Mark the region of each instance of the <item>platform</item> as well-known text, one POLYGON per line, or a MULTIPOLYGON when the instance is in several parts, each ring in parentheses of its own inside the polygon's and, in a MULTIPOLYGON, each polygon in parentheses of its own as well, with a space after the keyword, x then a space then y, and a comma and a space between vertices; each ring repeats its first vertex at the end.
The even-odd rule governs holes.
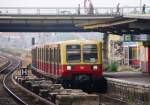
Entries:
POLYGON ((144 84, 142 85, 146 84, 149 84, 150 86, 150 75, 148 74, 147 74, 140 72, 105 72, 104 75, 105 77, 114 78, 116 79, 128 81, 140 84, 144 84))
POLYGON ((135 103, 137 105, 143 105, 144 102, 144 105, 150 105, 150 76, 147 74, 146 74, 139 72, 116 72, 114 73, 110 72, 108 73, 104 73, 104 77, 105 76, 107 80, 108 90, 107 94, 112 95, 116 97, 119 97, 122 101, 122 99, 126 101, 131 101, 131 103, 135 103))

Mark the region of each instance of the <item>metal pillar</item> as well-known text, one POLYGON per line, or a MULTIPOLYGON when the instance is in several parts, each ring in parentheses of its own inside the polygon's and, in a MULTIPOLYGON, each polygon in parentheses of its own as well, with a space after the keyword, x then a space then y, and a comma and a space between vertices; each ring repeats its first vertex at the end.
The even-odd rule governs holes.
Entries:
POLYGON ((107 64, 108 62, 108 38, 109 34, 105 33, 104 32, 103 41, 103 60, 104 64, 107 64))

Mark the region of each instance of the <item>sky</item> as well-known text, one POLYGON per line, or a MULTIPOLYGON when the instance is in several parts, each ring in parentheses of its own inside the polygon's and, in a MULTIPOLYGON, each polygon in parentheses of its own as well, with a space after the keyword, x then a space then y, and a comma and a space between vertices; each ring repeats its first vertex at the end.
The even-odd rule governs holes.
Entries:
MULTIPOLYGON (((82 8, 84 4, 84 0, 0 0, 0 7, 77 7, 79 3, 80 4, 82 8)), ((92 2, 95 8, 96 7, 110 7, 114 6, 114 7, 118 4, 116 3, 120 3, 120 6, 139 6, 140 4, 140 0, 92 0, 92 2)), ((142 2, 142 4, 147 4, 145 5, 150 6, 150 0, 141 0, 142 2)))

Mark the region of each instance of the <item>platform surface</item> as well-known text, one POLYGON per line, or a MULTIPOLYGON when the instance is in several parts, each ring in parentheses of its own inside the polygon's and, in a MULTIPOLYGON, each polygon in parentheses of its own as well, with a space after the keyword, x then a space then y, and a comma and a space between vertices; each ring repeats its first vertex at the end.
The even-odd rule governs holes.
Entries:
POLYGON ((150 84, 150 75, 148 74, 147 74, 140 72, 104 72, 104 75, 107 79, 107 77, 112 78, 123 80, 132 82, 136 83, 145 84, 150 84))

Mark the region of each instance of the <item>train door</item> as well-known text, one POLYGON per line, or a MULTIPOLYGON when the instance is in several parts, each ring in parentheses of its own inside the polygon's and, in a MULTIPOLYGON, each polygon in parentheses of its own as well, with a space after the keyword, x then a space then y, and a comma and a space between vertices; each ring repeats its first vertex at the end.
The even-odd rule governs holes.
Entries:
POLYGON ((43 70, 45 73, 45 54, 46 56, 45 52, 46 54, 45 48, 44 46, 43 51, 43 70))
POLYGON ((41 47, 41 69, 43 72, 43 62, 42 64, 43 58, 43 49, 41 47))
POLYGON ((35 66, 37 69, 37 47, 35 50, 35 66))
POLYGON ((51 75, 52 73, 52 49, 50 47, 49 51, 50 49, 50 59, 49 57, 50 68, 49 66, 50 71, 49 71, 51 75))
POLYGON ((57 48, 54 48, 54 75, 57 75, 57 48))
POLYGON ((46 48, 44 46, 44 72, 46 72, 46 48))
POLYGON ((44 48, 44 53, 45 51, 44 56, 44 72, 47 72, 47 62, 46 58, 47 52, 47 48, 44 48))
POLYGON ((50 51, 48 47, 47 50, 47 72, 48 74, 50 70, 48 69, 50 69, 50 65, 49 61, 50 57, 50 53, 49 55, 50 51))
POLYGON ((37 63, 36 61, 37 65, 38 70, 39 68, 39 48, 37 48, 37 63))
POLYGON ((150 75, 150 45, 148 48, 148 71, 150 75))
POLYGON ((42 69, 44 72, 44 48, 42 48, 42 69))
POLYGON ((48 71, 48 48, 46 46, 46 54, 45 58, 46 62, 45 61, 46 65, 46 74, 48 71))
POLYGON ((60 47, 58 47, 58 75, 60 75, 60 47))
POLYGON ((39 48, 39 53, 40 51, 39 55, 39 59, 40 57, 39 62, 39 69, 42 69, 41 65, 42 67, 41 62, 41 58, 42 60, 41 53, 41 48, 39 48))
POLYGON ((39 65, 39 69, 41 69, 41 48, 39 48, 39 61, 38 59, 39 65))
POLYGON ((35 63, 34 50, 36 49, 32 49, 31 53, 32 55, 32 64, 35 68, 35 63))
POLYGON ((34 59, 33 57, 34 61, 33 60, 34 63, 34 67, 36 67, 36 57, 37 59, 36 54, 36 48, 35 48, 33 53, 34 59))
POLYGON ((47 48, 47 73, 49 73, 49 68, 50 70, 49 66, 50 68, 49 64, 50 66, 49 60, 50 58, 49 51, 50 53, 49 48, 47 48))
POLYGON ((59 52, 60 54, 59 47, 57 47, 56 52, 56 66, 55 64, 56 68, 56 75, 59 75, 59 62, 60 64, 59 60, 59 56, 60 56, 59 52))
POLYGON ((52 70, 51 68, 53 76, 54 74, 54 62, 55 58, 54 55, 55 51, 54 53, 54 48, 52 48, 52 70))
POLYGON ((40 68, 42 71, 42 48, 40 48, 40 68))
POLYGON ((41 47, 41 62, 40 60, 41 64, 41 69, 43 72, 43 62, 42 64, 43 58, 43 49, 41 47))
POLYGON ((45 48, 43 48, 43 70, 45 73, 45 48))

